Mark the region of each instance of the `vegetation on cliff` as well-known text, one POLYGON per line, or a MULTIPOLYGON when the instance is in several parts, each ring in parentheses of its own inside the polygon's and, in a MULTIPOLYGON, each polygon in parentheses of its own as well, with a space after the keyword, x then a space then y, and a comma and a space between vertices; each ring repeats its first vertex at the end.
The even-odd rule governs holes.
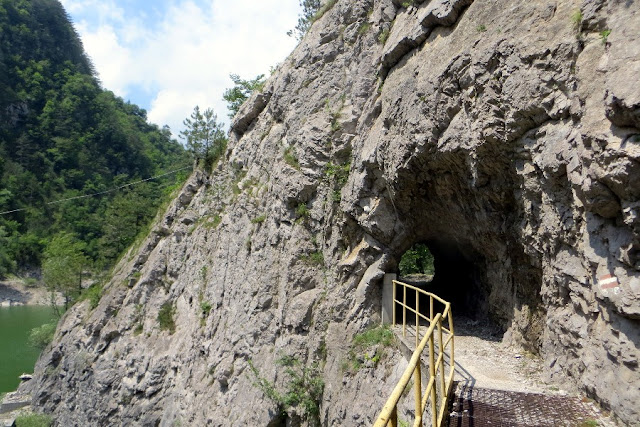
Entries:
POLYGON ((146 226, 173 187, 181 183, 188 171, 132 185, 127 184, 189 166, 190 162, 184 148, 172 138, 169 129, 149 124, 144 110, 101 88, 90 61, 84 53, 81 42, 60 2, 56 0, 0 0, 0 213, 0 276, 19 269, 40 266, 47 246, 56 235, 69 234, 83 244, 83 253, 90 262, 102 267, 109 266, 146 226), (96 198, 82 195, 104 193, 96 198))
POLYGON ((190 116, 184 120, 185 130, 180 133, 180 137, 184 139, 187 148, 197 164, 203 163, 205 170, 211 170, 212 166, 223 153, 227 145, 227 139, 222 123, 217 122, 217 115, 209 108, 202 112, 197 105, 190 116))
POLYGON ((320 0, 300 0, 300 4, 302 11, 298 18, 298 21, 295 28, 287 33, 290 36, 294 36, 299 40, 301 40, 315 21, 324 15, 324 13, 333 7, 337 0, 328 0, 324 2, 320 0))
POLYGON ((240 78, 240 76, 236 74, 231 74, 230 77, 234 83, 233 87, 226 90, 223 95, 223 99, 227 102, 228 108, 230 112, 229 117, 233 118, 243 104, 254 91, 261 91, 266 81, 263 74, 258 75, 253 79, 247 80, 240 78))

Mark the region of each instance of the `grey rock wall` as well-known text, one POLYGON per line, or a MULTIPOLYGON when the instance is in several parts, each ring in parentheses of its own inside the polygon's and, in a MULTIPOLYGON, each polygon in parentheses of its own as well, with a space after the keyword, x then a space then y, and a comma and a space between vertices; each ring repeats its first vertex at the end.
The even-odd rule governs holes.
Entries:
MULTIPOLYGON (((402 370, 402 356, 389 351, 380 363, 352 372, 344 369, 353 335, 379 321, 382 274, 394 271, 403 252, 417 242, 427 242, 436 256, 436 280, 445 296, 454 300, 453 312, 492 319, 505 329, 505 338, 542 355, 551 377, 568 378, 629 425, 639 423, 640 270, 640 9, 636 1, 418 0, 408 7, 391 0, 339 0, 314 26, 259 93, 251 97, 233 121, 227 158, 209 175, 196 172, 140 248, 134 248, 122 259, 96 310, 80 303, 64 316, 53 343, 38 362, 33 404, 54 414, 59 425, 274 425, 282 421, 275 405, 255 385, 248 361, 266 378, 285 388, 286 376, 275 360, 288 355, 321 369, 325 384, 319 417, 323 425, 367 425, 372 422, 402 370), (175 334, 160 328, 158 315, 164 305, 174 310, 175 334)), ((289 410, 289 424, 301 423, 301 410, 289 410)))

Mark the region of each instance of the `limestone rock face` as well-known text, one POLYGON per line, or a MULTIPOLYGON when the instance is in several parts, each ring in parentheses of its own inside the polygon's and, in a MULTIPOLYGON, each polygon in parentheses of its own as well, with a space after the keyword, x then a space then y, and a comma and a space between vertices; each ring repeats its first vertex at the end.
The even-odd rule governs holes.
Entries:
MULTIPOLYGON (((262 377, 284 388, 288 379, 276 361, 286 355, 321 370, 325 383, 318 417, 323 425, 370 425, 401 372, 402 357, 391 352, 377 365, 369 363, 355 373, 344 369, 353 335, 379 321, 383 273, 394 272, 403 252, 417 242, 427 242, 437 260, 434 284, 453 304, 453 313, 491 318, 504 328, 506 338, 542 355, 551 376, 565 375, 628 424, 640 423, 640 152, 640 9, 637 1, 418 0, 406 7, 397 0, 339 0, 314 25, 295 51, 279 66, 262 91, 249 98, 233 121, 227 156, 209 176, 197 171, 142 245, 123 257, 97 309, 80 303, 65 315, 53 343, 37 362, 33 404, 53 413, 60 425, 278 425, 282 415, 256 384, 249 360, 262 377), (169 313, 176 331, 158 320, 169 313)), ((303 422, 303 411, 289 410, 289 425, 303 422)))

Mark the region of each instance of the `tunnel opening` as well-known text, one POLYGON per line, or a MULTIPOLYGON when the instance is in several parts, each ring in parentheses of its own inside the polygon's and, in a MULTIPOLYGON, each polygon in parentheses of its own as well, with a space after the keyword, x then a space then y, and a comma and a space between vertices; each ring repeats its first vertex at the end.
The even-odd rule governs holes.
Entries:
MULTIPOLYGON (((419 241, 405 251, 398 262, 397 274, 398 280, 434 294, 451 303, 454 318, 466 318, 476 321, 489 321, 488 291, 482 286, 479 259, 459 247, 456 243, 435 240, 419 241)), ((421 295, 419 303, 420 311, 428 310, 429 302, 427 296, 421 295)), ((406 297, 407 305, 413 308, 416 306, 415 293, 409 292, 406 297)), ((402 309, 396 305, 396 322, 402 322, 402 309)))

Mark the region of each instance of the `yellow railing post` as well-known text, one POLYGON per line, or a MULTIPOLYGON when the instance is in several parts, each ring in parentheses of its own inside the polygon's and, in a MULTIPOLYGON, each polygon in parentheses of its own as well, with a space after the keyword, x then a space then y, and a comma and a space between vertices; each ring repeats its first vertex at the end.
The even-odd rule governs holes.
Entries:
POLYGON ((434 317, 434 305, 433 298, 434 297, 430 296, 430 314, 429 319, 430 317, 430 322, 432 322, 434 317))
MULTIPOLYGON (((429 370, 430 378, 435 379, 435 366, 434 347, 433 328, 429 338, 429 370)), ((438 410, 437 407, 436 390, 436 386, 435 381, 431 390, 431 395, 432 417, 432 426, 437 427, 438 410)))
POLYGON ((445 380, 444 359, 443 337, 442 330, 442 318, 438 319, 439 351, 439 355, 442 354, 442 356, 440 359, 439 368, 441 380, 441 387, 442 399, 446 399, 445 380))
POLYGON ((421 376, 421 370, 420 363, 417 363, 415 369, 414 374, 415 380, 414 378, 415 390, 415 401, 416 421, 414 425, 422 426, 422 415, 423 411, 422 404, 421 376))
POLYGON ((415 292, 416 306, 415 312, 416 328, 416 342, 415 347, 416 349, 419 345, 420 340, 419 337, 419 294, 417 288, 415 292))
POLYGON ((392 281, 392 290, 393 294, 392 303, 392 325, 395 326, 396 320, 396 280, 392 281))
POLYGON ((453 373, 455 367, 454 360, 454 327, 452 318, 451 309, 450 308, 448 313, 449 325, 449 331, 451 338, 450 344, 451 346, 450 354, 451 366, 451 370, 453 373))
POLYGON ((403 337, 406 337, 406 288, 407 290, 406 286, 403 286, 403 337))

